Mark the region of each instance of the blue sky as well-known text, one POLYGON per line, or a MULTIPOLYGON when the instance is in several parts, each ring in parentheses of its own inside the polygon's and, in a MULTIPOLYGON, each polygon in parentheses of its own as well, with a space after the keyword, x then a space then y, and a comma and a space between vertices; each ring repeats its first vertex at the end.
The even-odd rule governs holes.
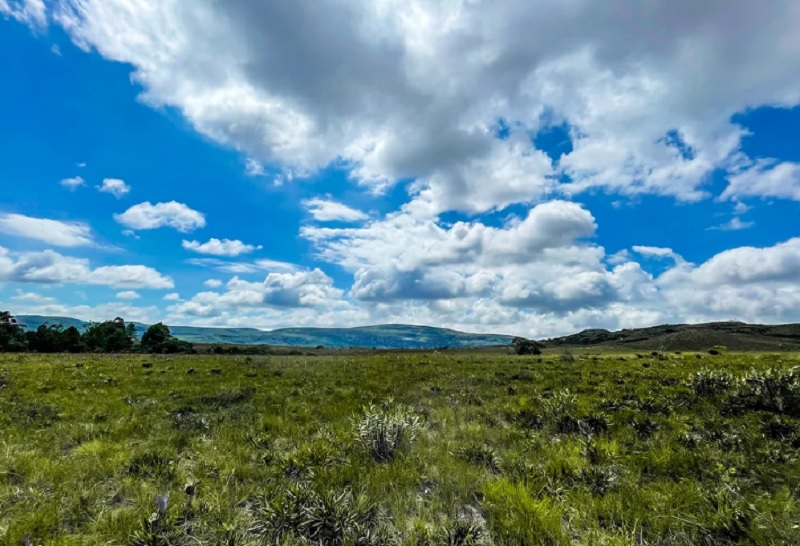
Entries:
POLYGON ((548 2, 508 1, 495 8, 458 3, 434 9, 426 2, 331 0, 275 5, 252 1, 146 3, 127 0, 0 0, 0 47, 11 53, 0 60, 0 306, 15 312, 73 316, 94 321, 120 315, 130 320, 220 326, 341 326, 401 322, 543 337, 590 327, 622 328, 666 322, 737 320, 768 322, 800 321, 800 38, 795 35, 800 13, 793 2, 719 9, 673 2, 621 3, 613 13, 591 1, 573 11, 548 2))

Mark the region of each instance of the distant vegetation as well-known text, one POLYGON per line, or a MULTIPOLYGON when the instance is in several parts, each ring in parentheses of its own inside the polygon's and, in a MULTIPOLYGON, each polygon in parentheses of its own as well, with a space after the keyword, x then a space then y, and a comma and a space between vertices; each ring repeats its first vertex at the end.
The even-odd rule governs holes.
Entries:
POLYGON ((34 330, 26 331, 8 311, 0 311, 0 352, 73 353, 93 352, 108 353, 140 352, 157 353, 194 353, 193 344, 172 337, 168 327, 160 323, 149 327, 142 337, 141 342, 137 344, 135 324, 127 323, 121 318, 99 323, 89 323, 82 333, 75 325, 65 328, 60 324, 41 324, 34 330))
MULTIPOLYGON (((450 329, 425 326, 390 324, 349 328, 285 328, 267 331, 250 328, 214 328, 171 325, 170 330, 176 338, 196 344, 228 346, 236 345, 265 346, 286 346, 312 348, 321 346, 329 348, 430 349, 444 348, 459 349, 511 345, 513 337, 508 335, 466 333, 450 329)), ((67 317, 52 317, 28 315, 18 317, 20 323, 30 330, 35 330, 41 324, 61 324, 65 327, 74 326, 81 331, 86 327, 83 321, 67 317)), ((150 325, 135 323, 137 333, 140 337, 150 325)), ((247 352, 255 353, 264 352, 256 349, 247 352)))
MULTIPOLYGON (((380 353, 337 356, 100 355, 2 354, 0 362, 0 544, 168 546, 213 545, 264 546, 771 546, 800 544, 800 358, 797 353, 663 352, 620 353, 552 350, 540 356, 472 352, 380 353)), ((165 328, 158 327, 147 338, 155 347, 169 343, 165 328)))
POLYGON ((516 354, 521 355, 537 355, 541 354, 542 345, 534 341, 519 337, 515 337, 512 343, 512 346, 516 354))
MULTIPOLYGON (((271 347, 323 348, 400 349, 463 349, 512 346, 515 338, 507 335, 466 333, 450 329, 412 325, 391 324, 349 328, 287 328, 265 331, 252 328, 217 328, 170 325, 171 335, 178 339, 199 345, 219 346, 222 354, 275 354, 271 347)), ((678 324, 612 331, 601 329, 591 329, 567 336, 533 342, 541 350, 561 350, 565 347, 597 347, 643 351, 704 351, 719 346, 736 351, 787 351, 800 350, 800 324, 770 325, 747 324, 739 322, 718 322, 703 324, 678 324)), ((87 323, 70 317, 21 316, 17 319, 26 330, 35 330, 42 324, 60 324, 66 329, 74 326, 82 334, 87 323)), ((137 337, 142 337, 150 325, 134 323, 137 337)), ((526 349, 521 344, 513 350, 526 349)))

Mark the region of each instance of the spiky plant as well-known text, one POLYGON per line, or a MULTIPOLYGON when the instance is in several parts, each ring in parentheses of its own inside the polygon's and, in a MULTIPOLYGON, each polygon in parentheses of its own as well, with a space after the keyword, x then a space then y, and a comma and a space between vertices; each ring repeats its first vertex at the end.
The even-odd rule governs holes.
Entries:
POLYGON ((356 438, 358 443, 369 453, 373 460, 379 463, 391 462, 401 452, 409 448, 413 443, 422 425, 420 418, 412 414, 408 409, 393 405, 389 403, 382 408, 372 405, 366 408, 362 417, 356 424, 356 438))
POLYGON ((695 372, 689 381, 689 385, 697 396, 713 396, 725 393, 733 387, 735 383, 733 376, 728 372, 706 369, 695 372))
POLYGON ((458 448, 452 454, 457 458, 465 461, 471 464, 483 467, 495 474, 501 474, 501 460, 496 450, 487 444, 481 443, 475 443, 458 448))

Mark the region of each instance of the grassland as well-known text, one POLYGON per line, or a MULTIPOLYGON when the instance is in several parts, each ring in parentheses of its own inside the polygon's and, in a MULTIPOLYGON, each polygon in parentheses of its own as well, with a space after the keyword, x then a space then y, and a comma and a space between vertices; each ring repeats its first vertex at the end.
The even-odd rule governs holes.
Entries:
POLYGON ((797 354, 580 355, 570 363, 557 354, 539 357, 447 352, 327 356, 222 357, 198 356, 0 355, 0 544, 166 544, 649 545, 800 544, 800 460, 800 379, 789 370, 800 363, 797 354))

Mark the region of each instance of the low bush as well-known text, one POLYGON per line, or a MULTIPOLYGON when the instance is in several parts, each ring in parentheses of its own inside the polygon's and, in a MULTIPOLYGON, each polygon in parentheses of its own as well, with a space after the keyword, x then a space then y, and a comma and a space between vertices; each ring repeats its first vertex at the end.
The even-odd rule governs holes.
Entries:
POLYGON ((420 418, 413 414, 406 408, 394 406, 390 403, 382 408, 372 405, 365 409, 363 417, 356 424, 356 435, 358 443, 368 452, 374 461, 381 463, 392 461, 397 455, 412 445, 418 432, 423 427, 420 418))

